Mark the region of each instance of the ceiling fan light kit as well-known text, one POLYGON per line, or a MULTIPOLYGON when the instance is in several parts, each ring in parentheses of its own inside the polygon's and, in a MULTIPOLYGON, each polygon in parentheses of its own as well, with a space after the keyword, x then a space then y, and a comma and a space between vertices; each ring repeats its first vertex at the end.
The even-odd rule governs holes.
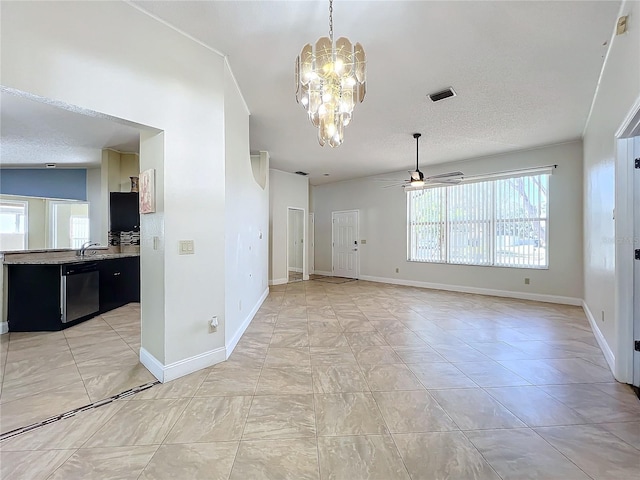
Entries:
POLYGON ((342 144, 344 139, 344 128, 351 122, 355 104, 363 101, 366 93, 366 57, 364 49, 360 43, 353 45, 347 37, 340 37, 334 43, 333 32, 333 0, 329 0, 329 37, 320 37, 314 47, 310 44, 306 44, 297 58, 295 64, 296 90, 296 99, 308 113, 309 120, 318 130, 318 140, 321 146, 328 143, 332 148, 342 144))
MULTIPOLYGON (((455 185, 460 183, 463 179, 463 172, 457 171, 449 172, 426 177, 424 175, 419 169, 419 139, 422 135, 419 133, 414 133, 413 137, 416 141, 416 167, 415 171, 410 171, 410 179, 401 183, 395 183, 382 187, 386 188, 398 186, 402 186, 408 190, 420 189, 430 185, 455 185)), ((395 180, 376 179, 379 181, 387 181, 396 182, 395 180)))

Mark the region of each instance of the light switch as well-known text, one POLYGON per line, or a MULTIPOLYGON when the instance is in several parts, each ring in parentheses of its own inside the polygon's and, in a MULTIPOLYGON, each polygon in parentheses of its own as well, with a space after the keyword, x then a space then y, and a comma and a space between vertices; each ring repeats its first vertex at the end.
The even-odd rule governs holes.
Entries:
POLYGON ((361 239, 361 244, 364 245, 368 242, 366 241, 368 240, 364 239, 362 241, 361 239))
POLYGON ((159 246, 159 238, 158 236, 154 236, 153 239, 153 250, 158 250, 159 246))
POLYGON ((179 254, 182 255, 194 254, 194 241, 192 240, 181 240, 183 241, 179 241, 179 254))

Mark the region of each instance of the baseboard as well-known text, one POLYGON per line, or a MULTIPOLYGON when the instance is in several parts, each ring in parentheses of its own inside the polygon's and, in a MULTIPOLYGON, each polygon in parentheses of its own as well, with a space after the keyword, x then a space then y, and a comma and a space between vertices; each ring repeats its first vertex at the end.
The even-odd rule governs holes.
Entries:
POLYGON ((140 351, 140 361, 160 382, 165 383, 224 361, 226 360, 224 346, 219 348, 172 363, 165 366, 142 347, 140 351))
POLYGON ((293 267, 289 267, 289 271, 297 273, 302 273, 303 271, 303 269, 301 268, 293 267))
POLYGON ((587 304, 583 299, 582 303, 582 307, 586 315, 597 342, 611 370, 615 375, 615 357, 607 342, 598 326, 596 321, 591 312, 587 304))
POLYGON ((8 333, 8 322, 0 322, 0 334, 4 334, 8 333))
POLYGON ((315 275, 329 276, 333 276, 333 273, 331 272, 316 270, 314 271, 315 275))
POLYGON ((411 280, 361 275, 358 279, 362 280, 383 283, 426 288, 430 289, 450 291, 483 295, 537 301, 549 303, 562 304, 578 306, 582 306, 582 299, 577 298, 552 295, 510 291, 491 289, 443 284, 415 281, 411 280))
POLYGON ((288 283, 288 279, 286 278, 279 278, 281 279, 269 280, 269 285, 272 286, 286 284, 288 283))
POLYGON ((140 361, 155 378, 161 382, 164 382, 164 365, 145 349, 146 348, 140 347, 140 361))
POLYGON ((227 360, 235 348, 238 342, 250 324, 256 314, 266 299, 269 293, 269 289, 267 288, 251 311, 247 316, 240 327, 237 331, 233 336, 226 346, 226 358, 227 360))

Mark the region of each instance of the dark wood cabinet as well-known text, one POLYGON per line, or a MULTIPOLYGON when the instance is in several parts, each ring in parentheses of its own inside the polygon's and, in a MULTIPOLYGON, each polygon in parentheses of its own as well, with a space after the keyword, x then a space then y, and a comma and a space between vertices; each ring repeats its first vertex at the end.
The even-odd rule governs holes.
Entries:
POLYGON ((100 280, 100 311, 101 313, 115 309, 128 303, 140 301, 140 261, 138 256, 104 260, 99 262, 100 280))
MULTIPOLYGON (((55 331, 72 326, 93 316, 93 314, 68 323, 62 323, 61 296, 61 277, 63 265, 33 265, 11 264, 8 266, 8 295, 7 316, 10 332, 42 331, 55 331)), ((99 313, 103 313, 133 302, 140 302, 140 256, 107 259, 90 262, 97 265, 99 277, 99 313)))
POLYGON ((55 331, 62 329, 60 300, 61 292, 61 271, 59 265, 8 265, 8 296, 7 315, 9 330, 13 332, 36 331, 55 331))
POLYGON ((110 192, 110 231, 114 232, 139 231, 140 226, 139 203, 139 193, 130 193, 110 192))

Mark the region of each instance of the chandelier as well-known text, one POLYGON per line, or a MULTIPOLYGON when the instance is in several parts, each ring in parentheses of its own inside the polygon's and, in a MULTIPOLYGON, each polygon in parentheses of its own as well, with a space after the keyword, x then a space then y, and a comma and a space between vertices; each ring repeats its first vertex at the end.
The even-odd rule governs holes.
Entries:
POLYGON ((348 38, 340 37, 334 43, 333 34, 333 0, 329 1, 329 37, 322 37, 317 40, 314 51, 312 44, 306 44, 297 58, 295 66, 296 86, 296 99, 306 110, 312 124, 318 128, 318 141, 322 147, 327 143, 333 148, 343 144, 344 129, 351 121, 355 104, 363 101, 366 93, 366 56, 361 43, 352 44, 348 38))

